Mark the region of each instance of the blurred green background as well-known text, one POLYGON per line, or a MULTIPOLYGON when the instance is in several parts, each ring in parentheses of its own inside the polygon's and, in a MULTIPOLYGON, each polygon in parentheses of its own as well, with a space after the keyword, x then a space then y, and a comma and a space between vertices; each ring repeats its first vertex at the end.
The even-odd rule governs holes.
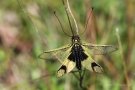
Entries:
MULTIPOLYGON (((64 8, 61 0, 19 0, 24 10, 29 13, 30 18, 34 21, 34 26, 25 13, 22 10, 16 0, 1 0, 0 3, 0 90, 80 90, 79 82, 72 73, 70 73, 60 78, 56 78, 55 73, 57 71, 61 64, 59 61, 47 61, 38 59, 38 55, 42 53, 43 51, 55 49, 64 45, 71 43, 71 38, 65 35, 62 30, 58 21, 55 16, 53 12, 55 11, 61 22, 63 26, 66 33, 71 35, 70 29, 64 8), (38 29, 39 33, 34 29, 35 25, 38 29), (42 41, 41 37, 44 39, 45 43, 42 41), (44 76, 48 74, 50 76, 44 76)), ((84 77, 83 84, 89 90, 135 90, 135 85, 133 85, 135 82, 135 9, 135 0, 69 0, 72 12, 77 22, 80 34, 85 30, 86 21, 90 12, 92 7, 94 7, 93 12, 88 24, 87 30, 84 34, 80 36, 82 41, 102 45, 115 45, 119 47, 118 51, 105 55, 95 56, 94 59, 104 68, 104 73, 98 74, 93 72, 87 71, 84 77), (116 35, 116 28, 120 29, 118 35, 119 35, 122 49, 118 43, 118 39, 116 35)), ((74 30, 75 30, 75 25, 71 19, 74 30)))

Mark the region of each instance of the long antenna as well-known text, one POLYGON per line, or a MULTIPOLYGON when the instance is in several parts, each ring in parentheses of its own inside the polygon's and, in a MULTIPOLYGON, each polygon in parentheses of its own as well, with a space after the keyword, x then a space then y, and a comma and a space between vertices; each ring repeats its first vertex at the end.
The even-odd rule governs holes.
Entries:
POLYGON ((79 35, 78 28, 76 21, 74 17, 70 8, 70 6, 68 0, 67 1, 67 3, 68 9, 74 21, 76 27, 76 31, 77 35, 79 35))
POLYGON ((81 35, 87 30, 87 26, 90 18, 92 14, 94 8, 92 6, 92 9, 86 22, 85 30, 79 35, 81 35))
POLYGON ((67 32, 65 32, 61 23, 58 17, 57 16, 55 11, 54 10, 54 14, 59 22, 63 31, 67 36, 72 37, 69 35, 65 33, 67 32))
POLYGON ((64 6, 68 19, 71 30, 71 31, 74 37, 74 33, 72 27, 69 16, 67 10, 67 9, 65 5, 64 0, 62 0, 64 6))

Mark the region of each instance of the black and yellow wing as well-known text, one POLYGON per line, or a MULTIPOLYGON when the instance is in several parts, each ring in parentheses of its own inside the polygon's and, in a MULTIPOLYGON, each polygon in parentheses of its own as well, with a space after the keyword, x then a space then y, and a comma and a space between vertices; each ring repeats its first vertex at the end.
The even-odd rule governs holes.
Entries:
POLYGON ((81 62, 82 66, 89 70, 93 72, 93 71, 99 73, 103 72, 103 71, 102 67, 93 60, 90 55, 88 50, 90 50, 85 47, 83 45, 82 47, 84 51, 84 52, 88 57, 81 62))
POLYGON ((56 74, 57 77, 60 77, 66 74, 67 73, 68 73, 76 66, 76 62, 73 61, 68 59, 68 58, 71 53, 71 48, 73 47, 71 47, 64 53, 66 54, 64 60, 64 61, 61 66, 58 70, 56 74))
POLYGON ((119 49, 115 46, 111 45, 93 45, 89 43, 83 43, 82 46, 83 50, 84 48, 84 52, 88 57, 88 58, 82 61, 82 66, 91 71, 98 72, 99 73, 103 72, 103 71, 102 67, 93 60, 90 55, 98 55, 110 53, 115 51, 119 49))
POLYGON ((72 46, 71 45, 68 45, 64 46, 60 48, 49 51, 46 51, 40 54, 39 57, 40 59, 49 60, 58 60, 56 59, 64 60, 62 63, 61 67, 60 67, 56 73, 56 76, 59 77, 60 77, 66 74, 67 73, 68 73, 75 67, 76 63, 68 59, 69 55, 71 54, 71 50, 72 46))

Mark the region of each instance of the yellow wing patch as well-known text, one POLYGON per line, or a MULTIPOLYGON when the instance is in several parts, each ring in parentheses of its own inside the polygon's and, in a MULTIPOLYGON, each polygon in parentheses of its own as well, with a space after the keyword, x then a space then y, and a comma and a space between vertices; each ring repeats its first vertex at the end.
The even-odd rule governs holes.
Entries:
POLYGON ((67 59, 63 62, 63 64, 57 72, 56 75, 58 77, 60 77, 66 74, 67 73, 68 73, 76 66, 76 62, 71 61, 67 59))
POLYGON ((88 58, 83 60, 82 62, 82 66, 91 71, 98 72, 99 73, 103 72, 103 71, 102 67, 93 60, 87 51, 88 51, 87 48, 86 49, 83 45, 82 48, 84 49, 84 53, 88 56, 88 58))

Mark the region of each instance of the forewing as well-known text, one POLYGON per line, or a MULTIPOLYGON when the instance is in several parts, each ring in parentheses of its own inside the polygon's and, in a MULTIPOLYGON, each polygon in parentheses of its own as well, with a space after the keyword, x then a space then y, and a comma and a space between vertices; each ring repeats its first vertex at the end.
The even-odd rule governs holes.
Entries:
POLYGON ((103 72, 103 70, 101 66, 95 62, 87 52, 87 48, 83 47, 84 51, 85 49, 84 53, 88 56, 86 60, 85 58, 82 62, 82 66, 91 71, 98 72, 99 73, 103 72))
POLYGON ((116 51, 117 50, 119 49, 115 46, 113 45, 93 45, 89 43, 83 43, 82 46, 83 46, 90 50, 90 52, 93 52, 91 53, 96 55, 105 54, 116 51))
POLYGON ((73 61, 68 59, 68 58, 71 53, 70 50, 71 52, 71 48, 70 48, 65 52, 66 54, 66 56, 62 65, 58 70, 56 74, 57 77, 60 77, 66 74, 67 73, 68 73, 75 67, 76 63, 73 61))
POLYGON ((67 46, 64 46, 60 48, 49 51, 46 51, 42 53, 38 56, 38 58, 46 60, 57 60, 58 58, 61 59, 63 58, 65 53, 70 47, 70 45, 65 45, 67 46))

